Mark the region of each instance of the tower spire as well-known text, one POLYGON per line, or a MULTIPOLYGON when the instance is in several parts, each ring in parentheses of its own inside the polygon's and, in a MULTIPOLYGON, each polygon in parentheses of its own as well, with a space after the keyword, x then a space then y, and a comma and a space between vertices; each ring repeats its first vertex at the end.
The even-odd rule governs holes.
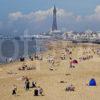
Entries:
POLYGON ((57 30, 57 23, 56 12, 57 14, 56 6, 54 4, 53 15, 53 22, 52 27, 52 31, 57 30))

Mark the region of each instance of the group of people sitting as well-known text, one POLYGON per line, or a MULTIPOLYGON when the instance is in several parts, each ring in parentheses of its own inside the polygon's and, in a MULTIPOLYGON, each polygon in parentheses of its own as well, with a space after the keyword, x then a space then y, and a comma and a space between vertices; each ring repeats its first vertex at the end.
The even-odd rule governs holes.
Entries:
POLYGON ((34 94, 32 95, 37 96, 43 96, 43 90, 40 86, 36 86, 36 82, 34 80, 31 85, 30 87, 30 82, 28 78, 26 78, 25 83, 25 89, 28 90, 31 88, 34 88, 34 94))
MULTIPOLYGON (((43 57, 41 55, 35 54, 32 56, 34 57, 30 56, 28 57, 31 61, 36 60, 43 60, 43 57)), ((27 59, 24 57, 20 57, 20 61, 23 62, 27 59)))
POLYGON ((88 55, 84 57, 80 57, 79 60, 82 61, 89 60, 93 58, 93 55, 88 55))
POLYGON ((43 60, 43 57, 41 55, 35 54, 32 56, 34 57, 30 56, 29 57, 29 58, 31 61, 36 60, 43 60))
POLYGON ((22 67, 19 67, 18 70, 33 70, 37 68, 33 66, 28 67, 26 64, 23 64, 22 67))
POLYGON ((35 54, 34 57, 35 60, 43 60, 43 57, 39 55, 35 54))
POLYGON ((75 88, 72 84, 70 85, 67 87, 66 87, 65 91, 75 91, 75 88))

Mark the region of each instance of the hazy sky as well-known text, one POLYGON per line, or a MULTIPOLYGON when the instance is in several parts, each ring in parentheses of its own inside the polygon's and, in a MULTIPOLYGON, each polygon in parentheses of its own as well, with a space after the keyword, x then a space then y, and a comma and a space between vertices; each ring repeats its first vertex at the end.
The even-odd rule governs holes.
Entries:
POLYGON ((53 5, 56 5, 58 11, 57 12, 57 17, 58 25, 59 29, 61 29, 65 31, 72 31, 70 30, 77 31, 84 31, 88 29, 90 29, 94 31, 100 31, 100 0, 0 0, 0 33, 7 34, 11 33, 14 34, 22 34, 26 32, 27 33, 35 33, 48 31, 51 29, 52 21, 52 15, 53 5))

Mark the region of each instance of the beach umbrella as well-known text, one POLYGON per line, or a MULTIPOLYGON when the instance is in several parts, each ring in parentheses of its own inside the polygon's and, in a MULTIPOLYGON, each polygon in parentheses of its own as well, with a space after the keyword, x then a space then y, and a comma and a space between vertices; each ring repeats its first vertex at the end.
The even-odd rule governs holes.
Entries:
POLYGON ((77 60, 73 60, 72 63, 74 64, 78 64, 78 61, 77 60))
POLYGON ((96 80, 92 78, 89 82, 89 86, 96 86, 96 80))

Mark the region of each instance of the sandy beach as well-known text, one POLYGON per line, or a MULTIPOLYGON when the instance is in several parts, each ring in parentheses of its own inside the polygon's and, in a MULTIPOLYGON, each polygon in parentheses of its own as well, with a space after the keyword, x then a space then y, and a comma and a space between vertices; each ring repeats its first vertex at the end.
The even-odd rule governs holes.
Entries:
POLYGON ((43 59, 44 60, 36 60, 30 61, 32 60, 28 59, 23 62, 18 61, 7 64, 4 64, 0 65, 0 100, 99 100, 100 94, 100 67, 100 55, 98 54, 97 53, 97 49, 100 48, 100 45, 96 44, 91 44, 89 43, 85 44, 79 43, 81 44, 75 44, 70 42, 64 41, 55 41, 51 42, 51 41, 46 45, 48 48, 48 50, 38 55, 42 55, 43 59), (41 86, 43 89, 43 95, 45 96, 34 96, 34 89, 32 88, 30 88, 27 92, 24 88, 24 81, 22 78, 24 77, 28 77, 30 81, 30 82, 35 81, 37 86, 41 86), (37 69, 29 70, 18 70, 23 64, 23 63, 27 65, 28 66, 34 67, 37 69), (87 86, 91 78, 95 78, 96 82, 97 82, 97 86, 93 87, 87 86), (70 57, 73 59, 77 59, 78 63, 79 64, 75 64, 75 68, 70 68, 70 57), (65 91, 66 87, 71 84, 73 84, 75 88, 75 91, 70 91, 72 92, 65 91), (12 87, 14 83, 17 87, 17 95, 15 96, 12 95, 12 87), (49 63, 48 60, 51 56, 54 61, 54 63, 49 63), (91 56, 89 55, 93 56, 86 60, 82 60, 81 58, 84 57, 91 56), (63 60, 60 58, 65 56, 65 57, 63 60), (69 51, 73 52, 70 54, 68 54, 69 51), (68 49, 66 53, 65 48, 68 49))

